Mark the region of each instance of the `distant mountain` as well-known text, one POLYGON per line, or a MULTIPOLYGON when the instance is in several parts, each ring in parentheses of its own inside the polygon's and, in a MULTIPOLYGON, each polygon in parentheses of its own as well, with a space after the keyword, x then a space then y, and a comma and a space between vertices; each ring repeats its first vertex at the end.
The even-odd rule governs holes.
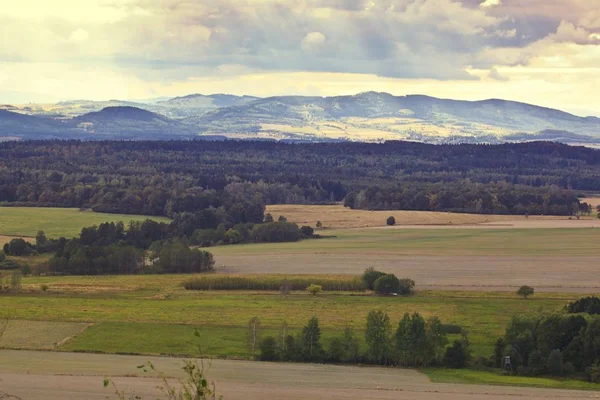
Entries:
POLYGON ((248 96, 240 96, 225 94, 215 94, 211 95, 195 94, 191 94, 185 96, 173 98, 167 101, 158 102, 158 104, 171 107, 175 106, 177 107, 200 108, 212 108, 210 109, 246 104, 258 99, 258 97, 248 96))
POLYGON ((18 138, 25 139, 73 138, 87 140, 114 139, 130 140, 177 139, 187 139, 197 137, 197 128, 179 122, 149 111, 130 106, 108 107, 100 111, 88 113, 69 120, 61 120, 51 119, 39 116, 20 114, 0 109, 0 138, 5 140, 18 138))
POLYGON ((259 99, 246 104, 220 108, 197 117, 190 118, 185 122, 197 124, 203 132, 219 132, 233 136, 237 133, 245 137, 269 137, 280 138, 301 137, 316 140, 321 137, 361 140, 402 139, 435 142, 447 141, 453 137, 487 141, 489 136, 501 139, 507 135, 522 133, 534 134, 546 130, 564 131, 600 139, 600 119, 593 117, 579 117, 562 111, 516 102, 494 99, 479 101, 464 101, 441 99, 422 95, 396 96, 385 93, 367 92, 352 96, 320 97, 287 96, 259 99))
POLYGON ((223 138, 295 141, 363 141, 408 140, 432 143, 498 143, 512 141, 548 140, 589 145, 600 145, 600 117, 581 117, 558 110, 517 102, 494 99, 478 101, 464 101, 436 98, 422 95, 394 96, 388 93, 366 92, 357 95, 328 97, 280 96, 265 98, 219 94, 208 95, 194 94, 148 104, 113 100, 102 102, 79 100, 59 103, 54 105, 0 106, 0 138, 77 137, 88 139, 163 139, 196 137, 209 138, 223 138))

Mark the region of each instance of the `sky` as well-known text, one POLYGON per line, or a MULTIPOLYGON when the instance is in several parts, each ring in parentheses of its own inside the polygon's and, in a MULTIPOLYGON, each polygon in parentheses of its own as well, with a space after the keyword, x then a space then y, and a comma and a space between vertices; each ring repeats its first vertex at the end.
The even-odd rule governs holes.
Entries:
POLYGON ((325 96, 351 94, 374 90, 400 95, 423 94, 439 97, 472 100, 491 98, 502 98, 562 109, 581 115, 600 115, 600 0, 17 0, 0 0, 0 103, 52 102, 76 99, 102 100, 115 99, 131 100, 178 96, 194 93, 225 93, 263 96, 299 94, 325 96))

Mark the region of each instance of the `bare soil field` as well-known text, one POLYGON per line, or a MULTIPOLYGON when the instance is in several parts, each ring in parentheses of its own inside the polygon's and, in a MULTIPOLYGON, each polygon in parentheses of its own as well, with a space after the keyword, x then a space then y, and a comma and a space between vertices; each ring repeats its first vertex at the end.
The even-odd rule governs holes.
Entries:
MULTIPOLYGON (((321 222, 325 228, 335 229, 385 226, 388 216, 394 216, 397 225, 447 225, 451 226, 460 225, 472 225, 502 222, 521 222, 528 223, 536 221, 566 221, 570 222, 569 217, 557 216, 531 216, 527 219, 523 216, 470 214, 422 211, 378 211, 354 210, 338 205, 268 205, 266 211, 276 219, 281 215, 285 216, 289 221, 302 225, 316 226, 317 221, 321 222)), ((548 222, 548 226, 552 226, 552 222, 548 222)))
MULTIPOLYGON (((300 364, 285 364, 239 361, 214 360, 207 365, 208 377, 216 383, 218 393, 223 395, 225 400, 240 399, 250 400, 267 399, 346 399, 455 400, 480 399, 509 400, 576 399, 597 398, 597 393, 582 391, 431 383, 426 376, 416 371, 392 368, 361 367, 300 364)), ((112 377, 118 388, 128 394, 133 392, 145 399, 156 398, 160 392, 155 388, 159 381, 148 377, 134 366, 151 361, 169 377, 180 378, 182 360, 171 358, 44 352, 0 351, 0 390, 28 400, 97 399, 115 398, 110 390, 102 387, 103 377, 112 377)))
MULTIPOLYGON (((13 239, 17 238, 17 236, 10 236, 0 235, 0 247, 9 242, 13 239)), ((33 238, 25 237, 21 237, 25 240, 29 242, 33 242, 34 240, 33 238)))

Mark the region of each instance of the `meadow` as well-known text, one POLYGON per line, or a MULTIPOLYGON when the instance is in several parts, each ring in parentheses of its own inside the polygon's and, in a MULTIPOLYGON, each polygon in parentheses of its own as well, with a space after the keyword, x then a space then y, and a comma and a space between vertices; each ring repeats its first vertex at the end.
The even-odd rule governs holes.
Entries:
POLYGON ((170 220, 163 217, 151 217, 139 215, 97 213, 89 210, 83 211, 73 208, 14 207, 0 207, 0 240, 6 241, 5 237, 15 236, 34 237, 40 229, 45 232, 48 238, 57 238, 63 236, 69 238, 78 235, 83 227, 95 225, 105 222, 115 222, 122 221, 126 224, 130 221, 143 221, 148 218, 161 222, 166 222, 170 220))

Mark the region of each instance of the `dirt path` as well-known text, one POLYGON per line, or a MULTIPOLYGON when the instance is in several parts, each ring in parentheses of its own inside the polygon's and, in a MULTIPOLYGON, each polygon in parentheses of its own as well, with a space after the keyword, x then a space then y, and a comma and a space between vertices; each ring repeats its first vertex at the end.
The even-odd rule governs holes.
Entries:
MULTIPOLYGON (((413 370, 386 368, 298 364, 285 364, 222 360, 213 360, 209 368, 208 377, 215 381, 220 395, 224 395, 226 400, 239 399, 249 400, 270 399, 339 399, 460 400, 483 399, 507 400, 578 399, 597 398, 598 394, 594 392, 471 385, 433 384, 423 375, 413 370)), ((181 359, 171 358, 23 351, 0 351, 0 390, 28 400, 51 400, 76 399, 97 400, 111 398, 111 391, 102 387, 103 376, 118 376, 113 379, 119 389, 129 393, 134 392, 146 399, 153 399, 160 394, 155 388, 159 381, 145 376, 136 366, 150 360, 161 370, 170 376, 180 376, 181 359), (122 377, 134 373, 139 376, 122 377)))

